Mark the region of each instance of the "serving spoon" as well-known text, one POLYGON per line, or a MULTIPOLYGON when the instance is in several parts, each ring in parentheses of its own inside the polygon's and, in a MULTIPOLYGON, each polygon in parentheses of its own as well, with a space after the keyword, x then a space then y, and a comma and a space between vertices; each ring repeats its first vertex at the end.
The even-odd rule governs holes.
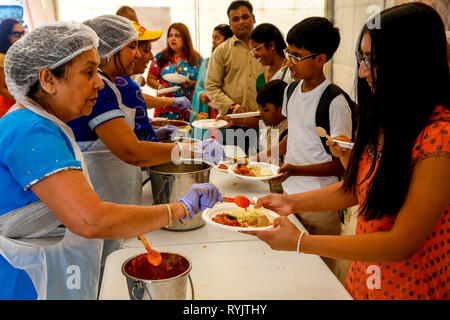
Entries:
POLYGON ((327 133, 325 129, 321 127, 316 127, 315 129, 317 134, 321 137, 327 138, 329 140, 333 140, 327 133))
POLYGON ((250 200, 246 197, 242 195, 239 195, 233 198, 229 197, 224 197, 224 202, 229 202, 234 203, 238 206, 245 209, 249 207, 250 203, 250 200))
POLYGON ((139 235, 138 237, 144 245, 148 253, 147 256, 148 262, 153 265, 156 266, 160 265, 162 261, 161 253, 151 248, 148 242, 144 236, 143 235, 139 235))

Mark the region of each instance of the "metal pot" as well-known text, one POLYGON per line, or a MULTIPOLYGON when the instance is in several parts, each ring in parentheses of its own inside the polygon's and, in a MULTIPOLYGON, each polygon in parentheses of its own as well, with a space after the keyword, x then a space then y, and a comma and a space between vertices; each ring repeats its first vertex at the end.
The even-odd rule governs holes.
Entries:
POLYGON ((163 259, 161 265, 157 267, 153 267, 153 274, 162 274, 170 263, 172 268, 179 270, 179 274, 168 278, 154 280, 144 279, 136 276, 134 273, 129 271, 133 269, 132 264, 142 256, 146 256, 146 254, 139 254, 129 258, 123 264, 121 270, 126 279, 129 295, 131 300, 186 300, 187 279, 189 280, 191 291, 191 299, 194 300, 194 289, 190 273, 192 266, 191 261, 186 257, 177 253, 161 252, 163 259))
MULTIPOLYGON (((213 166, 209 163, 204 161, 187 159, 189 160, 183 160, 179 165, 172 162, 147 168, 147 171, 150 177, 154 205, 161 204, 172 203, 176 202, 178 198, 183 198, 193 184, 198 183, 208 183, 211 170, 213 166)), ((201 227, 205 224, 200 214, 196 214, 187 225, 175 219, 170 227, 163 227, 167 230, 182 231, 195 229, 201 227)))

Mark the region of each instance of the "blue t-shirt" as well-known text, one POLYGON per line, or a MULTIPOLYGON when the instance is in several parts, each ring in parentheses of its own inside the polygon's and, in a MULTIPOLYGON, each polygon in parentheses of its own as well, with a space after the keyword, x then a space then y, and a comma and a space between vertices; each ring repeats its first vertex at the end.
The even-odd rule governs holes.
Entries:
POLYGON ((110 86, 104 81, 105 87, 98 92, 98 96, 97 101, 92 110, 92 112, 89 116, 85 116, 72 120, 67 123, 72 129, 74 133, 77 142, 95 141, 99 138, 95 132, 95 128, 99 125, 115 118, 121 117, 125 117, 119 106, 116 95, 110 86))
POLYGON ((135 126, 134 131, 139 140, 144 141, 160 142, 156 135, 156 134, 151 125, 150 122, 147 111, 147 108, 140 86, 128 76, 124 77, 118 77, 113 81, 121 94, 123 104, 129 108, 133 108, 136 110, 135 121, 135 126))
MULTIPOLYGON (((63 131, 52 122, 26 109, 20 109, 6 115, 0 119, 0 215, 4 214, 39 200, 30 188, 35 184, 56 172, 66 169, 82 170, 80 161, 76 160, 72 145, 63 131)), ((31 280, 25 271, 13 268, 0 254, 0 299, 36 299, 37 295, 31 280)))
MULTIPOLYGON (((83 116, 66 123, 72 128, 77 142, 83 142, 96 141, 98 137, 94 130, 98 125, 118 117, 125 117, 120 107, 113 89, 104 81, 105 87, 98 92, 98 96, 97 101, 92 110, 92 113, 88 116, 83 116)), ((145 102, 139 87, 131 78, 127 77, 121 78, 116 81, 120 84, 116 86, 121 94, 123 104, 130 108, 136 108, 135 132, 139 140, 159 142, 154 131, 149 122, 145 102), (148 126, 144 126, 145 118, 148 126), (139 99, 138 97, 137 88, 139 92, 139 99)))

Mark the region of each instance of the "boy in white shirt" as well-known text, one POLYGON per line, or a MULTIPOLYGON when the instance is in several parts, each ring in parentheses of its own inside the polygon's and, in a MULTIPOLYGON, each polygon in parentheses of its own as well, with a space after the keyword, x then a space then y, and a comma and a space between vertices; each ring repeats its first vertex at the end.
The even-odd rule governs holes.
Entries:
MULTIPOLYGON (((292 194, 319 189, 338 181, 338 176, 343 175, 343 168, 339 160, 334 158, 324 145, 315 130, 317 119, 316 114, 320 100, 325 91, 331 83, 325 76, 323 71, 325 63, 331 59, 339 44, 340 40, 339 30, 326 18, 318 17, 313 17, 303 20, 290 29, 287 35, 288 48, 284 51, 292 77, 300 82, 290 84, 296 88, 286 88, 283 101, 283 115, 287 117, 289 130, 288 136, 279 144, 279 154, 285 154, 285 165, 280 169, 282 184, 285 193, 292 194)), ((344 94, 339 94, 329 102, 329 136, 336 136, 344 135, 352 138, 352 110, 344 94)), ((311 234, 318 234, 331 235, 340 234, 341 224, 339 214, 336 210, 331 212, 303 212, 296 215, 311 234)), ((324 259, 331 269, 334 270, 334 260, 324 259)))

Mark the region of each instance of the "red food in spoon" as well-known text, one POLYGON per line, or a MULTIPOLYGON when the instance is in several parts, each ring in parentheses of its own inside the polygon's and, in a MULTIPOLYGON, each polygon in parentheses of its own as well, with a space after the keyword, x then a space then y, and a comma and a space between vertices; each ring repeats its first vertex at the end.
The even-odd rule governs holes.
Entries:
POLYGON ((140 235, 139 238, 142 242, 147 250, 148 254, 147 253, 147 258, 149 263, 155 266, 157 266, 161 264, 162 260, 161 254, 157 251, 151 248, 147 241, 143 235, 140 235))
POLYGON ((224 197, 224 201, 226 202, 230 202, 234 203, 238 206, 245 209, 249 207, 250 203, 250 200, 246 197, 242 195, 239 195, 233 198, 228 197, 224 197))

